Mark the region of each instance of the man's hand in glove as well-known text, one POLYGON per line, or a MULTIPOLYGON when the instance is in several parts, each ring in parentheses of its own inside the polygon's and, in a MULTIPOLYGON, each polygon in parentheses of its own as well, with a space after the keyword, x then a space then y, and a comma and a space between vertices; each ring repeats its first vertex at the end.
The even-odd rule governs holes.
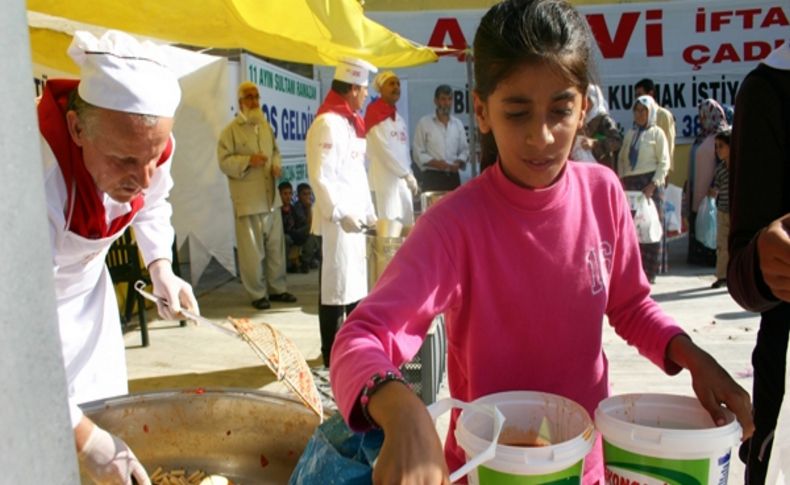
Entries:
POLYGON ((417 181, 413 174, 409 173, 405 178, 406 183, 413 196, 419 195, 420 190, 417 181))
POLYGON ((157 259, 149 265, 149 271, 153 285, 153 293, 157 296, 167 301, 167 305, 159 303, 157 304, 159 315, 163 318, 169 320, 177 320, 182 307, 195 313, 199 313, 199 308, 190 284, 175 275, 172 270, 172 263, 166 259, 157 259))
POLYGON ((342 228, 345 232, 352 233, 358 233, 362 231, 362 224, 358 217, 348 215, 341 218, 339 222, 342 228))
POLYGON ((83 469, 95 483, 102 485, 132 485, 132 478, 140 485, 151 485, 147 472, 129 447, 119 438, 98 427, 85 417, 78 427, 92 427, 86 440, 78 452, 78 457, 83 469))

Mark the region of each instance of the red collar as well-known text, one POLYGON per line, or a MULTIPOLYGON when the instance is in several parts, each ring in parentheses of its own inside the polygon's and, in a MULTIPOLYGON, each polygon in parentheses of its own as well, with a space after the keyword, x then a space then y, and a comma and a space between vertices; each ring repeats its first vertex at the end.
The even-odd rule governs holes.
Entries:
POLYGON ((331 89, 327 96, 317 112, 316 117, 327 112, 332 112, 344 117, 349 121, 355 129, 356 134, 358 138, 365 138, 366 131, 364 121, 360 115, 352 110, 347 101, 338 93, 331 89))
POLYGON ((381 97, 368 105, 365 115, 364 121, 365 123, 366 133, 371 130, 374 126, 388 118, 392 118, 393 122, 396 118, 396 106, 386 103, 381 97))

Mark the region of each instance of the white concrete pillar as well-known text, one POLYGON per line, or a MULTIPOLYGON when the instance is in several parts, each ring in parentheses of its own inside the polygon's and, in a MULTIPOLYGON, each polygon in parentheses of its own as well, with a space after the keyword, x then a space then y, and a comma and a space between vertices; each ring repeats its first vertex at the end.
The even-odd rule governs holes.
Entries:
POLYGON ((34 89, 24 0, 3 0, 0 20, 0 83, 3 100, 0 113, 0 273, 2 277, 0 293, 0 468, 1 482, 11 484, 78 484, 78 476, 73 434, 68 417, 65 374, 56 319, 52 265, 44 198, 41 160, 34 104, 34 89))

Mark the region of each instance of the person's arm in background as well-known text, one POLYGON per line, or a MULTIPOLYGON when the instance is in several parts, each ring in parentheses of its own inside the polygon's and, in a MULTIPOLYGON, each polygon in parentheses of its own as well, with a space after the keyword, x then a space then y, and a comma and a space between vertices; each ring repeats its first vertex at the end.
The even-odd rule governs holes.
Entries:
POLYGON ((623 178, 625 174, 629 163, 628 154, 629 147, 631 143, 631 140, 634 134, 634 130, 628 130, 625 135, 624 139, 616 160, 615 170, 619 178, 623 178))
MULTIPOLYGON (((727 281, 730 294, 739 304, 750 311, 765 312, 779 305, 780 300, 767 281, 763 266, 772 262, 786 269, 790 266, 790 242, 786 236, 790 226, 787 207, 783 205, 783 196, 788 189, 785 185, 787 179, 786 172, 790 167, 787 133, 787 128, 782 129, 782 121, 788 114, 782 111, 779 95, 769 82, 761 76, 751 74, 743 81, 737 97, 731 147, 730 178, 730 211, 731 225, 729 237, 730 260, 728 266, 727 281), (785 264, 781 264, 783 253, 785 264), (778 220, 784 217, 784 223, 778 220)), ((786 292, 783 298, 788 301, 786 292)))
POLYGON ((265 164, 266 160, 264 156, 260 154, 237 154, 233 131, 235 120, 221 132, 218 144, 217 153, 220 170, 228 177, 239 179, 244 178, 251 167, 260 166, 265 164))
POLYGON ((671 158, 674 153, 676 130, 674 117, 669 109, 663 108, 659 111, 659 115, 657 118, 657 123, 664 133, 666 137, 670 156, 670 166, 669 170, 671 170, 671 158))
POLYGON ((692 195, 693 199, 691 208, 696 213, 704 197, 708 195, 708 190, 712 185, 714 177, 717 160, 715 152, 715 141, 713 135, 709 135, 701 142, 693 152, 695 163, 695 177, 692 195))
POLYGON ((413 156, 417 165, 423 170, 429 167, 445 171, 458 171, 456 166, 441 159, 434 158, 431 154, 429 148, 429 130, 428 123, 432 122, 430 117, 424 117, 418 122, 412 142, 413 156))
POLYGON ((280 151, 274 134, 270 124, 267 121, 261 128, 268 130, 269 136, 271 137, 272 145, 272 163, 271 168, 273 177, 275 180, 281 177, 282 173, 282 159, 280 151))
POLYGON ((651 182, 653 185, 653 189, 649 195, 652 198, 652 194, 656 187, 663 187, 670 167, 670 154, 667 140, 663 131, 660 128, 655 131, 655 146, 657 162, 655 173, 651 182))

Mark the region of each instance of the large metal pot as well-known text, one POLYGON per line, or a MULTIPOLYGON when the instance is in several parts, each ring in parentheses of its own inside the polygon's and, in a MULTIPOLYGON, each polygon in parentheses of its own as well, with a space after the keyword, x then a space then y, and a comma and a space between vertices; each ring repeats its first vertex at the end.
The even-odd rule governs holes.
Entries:
POLYGON ((421 213, 427 212, 428 208, 450 192, 448 191, 429 191, 420 193, 420 205, 421 213))
MULTIPOLYGON (((211 474, 221 474, 239 484, 283 484, 287 482, 310 437, 319 423, 316 415, 299 402, 270 392, 229 389, 193 389, 143 393, 93 402, 82 406, 86 414, 99 426, 124 439, 151 474, 159 465, 166 471, 183 468, 193 471, 199 469, 211 474)), ((92 483, 83 476, 82 483, 92 483)))
POLYGON ((368 280, 368 287, 371 291, 378 280, 394 256, 405 240, 405 237, 386 237, 368 234, 366 237, 367 274, 368 280))

